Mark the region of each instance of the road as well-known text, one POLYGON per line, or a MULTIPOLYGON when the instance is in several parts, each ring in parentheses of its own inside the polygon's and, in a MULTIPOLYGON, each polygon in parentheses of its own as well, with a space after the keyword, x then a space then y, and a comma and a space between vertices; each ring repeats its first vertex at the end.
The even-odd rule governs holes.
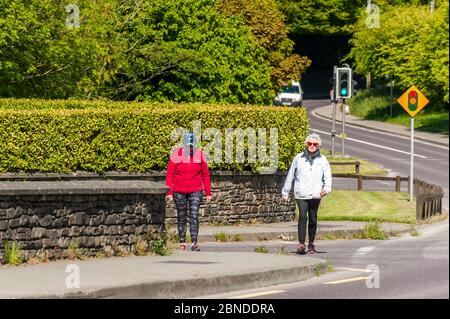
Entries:
MULTIPOLYGON (((358 299, 363 298, 449 298, 449 227, 448 220, 428 227, 417 237, 408 236, 382 241, 353 240, 317 241, 319 253, 315 256, 332 261, 334 267, 334 271, 306 281, 257 289, 205 296, 199 298, 236 298, 240 299, 255 298, 261 299, 288 298, 296 299, 309 298, 325 299, 332 298, 358 299)), ((346 154, 374 162, 390 170, 393 175, 409 176, 409 139, 354 127, 346 127, 346 135, 353 140, 347 140, 345 146, 346 154)), ((428 182, 442 186, 445 193, 443 207, 448 210, 449 205, 448 156, 448 148, 438 146, 431 143, 415 141, 415 176, 428 182)), ((202 249, 208 251, 253 251, 258 246, 263 245, 269 249, 269 253, 275 253, 283 246, 289 254, 295 252, 296 242, 213 243, 203 243, 202 249)), ((321 134, 324 148, 331 149, 331 122, 317 117, 313 115, 314 109, 327 104, 329 100, 310 100, 304 102, 310 115, 311 131, 321 134)), ((336 139, 336 151, 340 152, 340 139, 336 139)), ((337 135, 342 127, 337 125, 337 135)))
MULTIPOLYGON (((346 140, 345 145, 345 154, 372 161, 390 170, 392 175, 408 176, 410 167, 410 139, 408 138, 387 134, 380 132, 376 132, 361 128, 346 126, 346 136, 353 140, 346 140)), ((444 194, 443 207, 448 210, 449 206, 449 161, 448 148, 426 142, 415 140, 414 176, 425 181, 441 186, 444 190, 444 194)), ((329 100, 307 100, 303 103, 307 108, 310 119, 310 130, 321 135, 324 148, 331 150, 331 121, 320 118, 312 114, 315 108, 329 104, 329 100)), ((341 140, 336 137, 335 148, 336 152, 341 152, 341 140)), ((337 134, 341 134, 341 125, 336 125, 337 134)))
MULTIPOLYGON (((334 271, 305 281, 249 290, 214 295, 202 296, 198 298, 225 299, 231 298, 244 299, 255 298, 262 299, 266 298, 297 299, 311 298, 316 299, 340 299, 395 298, 402 299, 449 298, 449 243, 448 236, 449 226, 447 221, 430 227, 417 237, 407 236, 384 241, 354 240, 320 241, 316 242, 318 251, 317 257, 333 261, 334 271), (369 282, 368 276, 375 280, 369 282)), ((230 243, 204 243, 201 249, 205 251, 253 251, 258 246, 263 245, 269 249, 269 253, 277 253, 277 249, 284 247, 290 254, 295 252, 296 243, 280 241, 276 242, 230 243)), ((298 258, 304 257, 298 254, 298 258)))

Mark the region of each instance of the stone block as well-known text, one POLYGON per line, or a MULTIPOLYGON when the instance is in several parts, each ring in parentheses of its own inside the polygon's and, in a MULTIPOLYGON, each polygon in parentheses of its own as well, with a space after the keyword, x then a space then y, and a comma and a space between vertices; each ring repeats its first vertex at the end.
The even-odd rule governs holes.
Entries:
POLYGON ((42 227, 47 227, 51 225, 53 220, 53 216, 49 215, 42 216, 44 217, 39 218, 39 225, 42 227))

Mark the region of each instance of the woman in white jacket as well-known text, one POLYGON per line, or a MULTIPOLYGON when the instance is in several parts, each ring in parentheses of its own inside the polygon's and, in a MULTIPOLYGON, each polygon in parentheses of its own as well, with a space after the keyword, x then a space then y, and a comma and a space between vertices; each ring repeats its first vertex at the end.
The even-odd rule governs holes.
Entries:
POLYGON ((305 140, 306 150, 302 153, 297 154, 292 163, 282 190, 282 194, 283 200, 288 201, 289 195, 294 180, 294 196, 300 212, 298 227, 298 232, 299 244, 297 249, 300 254, 304 254, 307 252, 312 254, 316 252, 314 243, 317 227, 317 214, 321 198, 331 191, 332 179, 330 166, 325 156, 320 154, 321 139, 319 135, 315 134, 311 134, 305 140), (308 236, 309 238, 308 249, 305 244, 307 219, 309 220, 308 227, 308 236))

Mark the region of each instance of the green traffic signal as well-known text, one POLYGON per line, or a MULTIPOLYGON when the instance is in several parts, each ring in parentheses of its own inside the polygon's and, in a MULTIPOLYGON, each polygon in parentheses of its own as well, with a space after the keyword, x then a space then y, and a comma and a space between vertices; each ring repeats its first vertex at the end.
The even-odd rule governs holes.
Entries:
POLYGON ((347 96, 348 94, 348 90, 346 86, 346 83, 342 82, 344 83, 341 83, 341 91, 340 89, 341 96, 347 96))
POLYGON ((352 85, 352 73, 351 68, 347 67, 342 67, 344 68, 337 68, 336 71, 336 88, 337 98, 342 98, 346 99, 351 97, 352 95, 352 87, 349 86, 352 85))

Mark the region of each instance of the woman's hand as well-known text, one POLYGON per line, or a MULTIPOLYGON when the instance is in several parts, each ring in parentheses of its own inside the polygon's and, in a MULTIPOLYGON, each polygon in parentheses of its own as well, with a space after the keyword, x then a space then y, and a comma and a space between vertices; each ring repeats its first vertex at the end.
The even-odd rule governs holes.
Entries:
POLYGON ((210 195, 211 196, 206 196, 207 203, 208 201, 209 203, 212 199, 212 196, 210 195))
POLYGON ((320 193, 320 196, 323 197, 328 194, 327 193, 325 190, 324 191, 323 189, 320 193))
POLYGON ((173 200, 173 195, 167 195, 166 198, 167 201, 169 201, 173 200))

